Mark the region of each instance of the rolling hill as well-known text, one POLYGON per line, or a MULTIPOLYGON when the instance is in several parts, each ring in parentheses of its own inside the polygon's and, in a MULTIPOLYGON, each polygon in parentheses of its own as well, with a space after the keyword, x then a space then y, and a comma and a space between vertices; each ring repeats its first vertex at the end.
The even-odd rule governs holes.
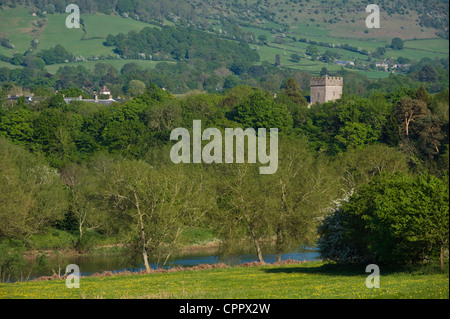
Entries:
MULTIPOLYGON (((31 6, 8 6, 7 2, 0 7, 0 39, 6 39, 11 46, 0 46, 1 66, 16 67, 6 62, 17 54, 38 53, 60 44, 76 58, 70 65, 83 65, 92 70, 94 62, 99 60, 119 68, 129 61, 116 54, 113 47, 102 44, 107 36, 139 31, 146 27, 160 28, 165 25, 175 25, 179 27, 192 27, 234 41, 245 41, 260 55, 260 63, 266 62, 272 64, 278 55, 283 68, 310 72, 317 75, 324 66, 330 71, 340 70, 343 66, 321 60, 320 56, 328 51, 336 56, 336 60, 352 61, 356 65, 354 69, 372 78, 382 78, 390 74, 369 66, 373 63, 401 57, 414 62, 424 58, 448 58, 449 43, 445 36, 445 29, 448 34, 448 3, 444 1, 380 1, 381 29, 367 29, 364 22, 367 15, 364 8, 368 3, 350 0, 336 1, 303 0, 283 1, 265 1, 259 0, 221 1, 193 0, 177 1, 178 5, 164 6, 162 1, 147 1, 148 6, 143 6, 141 1, 129 0, 115 6, 107 1, 88 1, 81 8, 82 29, 68 29, 63 25, 68 13, 62 12, 65 7, 58 3, 42 6, 36 1, 30 1, 31 6), (392 50, 388 47, 393 37, 399 37, 405 41, 402 50, 392 50), (305 54, 309 44, 316 45, 319 51, 318 57, 312 57, 305 54), (379 48, 386 48, 386 54, 376 57, 372 55, 379 48), (293 62, 291 54, 298 54, 301 61, 293 62), (425 17, 434 17, 434 24, 429 22, 425 17), (344 49, 344 45, 356 48, 352 51, 344 49)), ((136 60, 142 67, 153 68, 158 61, 136 60)), ((64 64, 46 65, 48 72, 53 73, 64 64)), ((179 62, 169 57, 165 60, 173 63, 179 62)))

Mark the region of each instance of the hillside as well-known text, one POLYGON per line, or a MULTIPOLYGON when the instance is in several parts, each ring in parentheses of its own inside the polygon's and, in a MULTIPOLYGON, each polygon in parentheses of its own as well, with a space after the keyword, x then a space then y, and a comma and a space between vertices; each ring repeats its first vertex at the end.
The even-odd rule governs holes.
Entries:
MULTIPOLYGON (((384 78, 389 74, 375 67, 375 63, 391 59, 396 60, 400 58, 415 61, 425 58, 448 58, 448 40, 437 35, 446 36, 441 32, 448 23, 448 3, 440 1, 425 2, 418 6, 401 1, 381 2, 381 28, 368 30, 365 26, 365 5, 355 1, 335 1, 331 2, 315 1, 226 1, 217 2, 187 0, 177 2, 181 5, 164 7, 160 1, 150 1, 147 7, 133 4, 134 15, 126 11, 126 3, 139 3, 139 1, 124 1, 116 7, 104 5, 81 6, 82 22, 83 27, 79 29, 70 29, 62 27, 67 16, 62 5, 49 5, 40 7, 38 3, 29 7, 19 6, 12 8, 5 4, 0 9, 0 39, 4 39, 4 45, 0 46, 0 58, 8 67, 14 56, 40 52, 60 44, 73 55, 75 61, 91 69, 93 61, 102 60, 119 68, 126 63, 121 55, 116 54, 113 47, 103 45, 107 36, 134 31, 138 32, 146 27, 160 28, 165 25, 174 25, 182 28, 189 26, 226 39, 246 42, 260 55, 260 63, 265 62, 273 64, 278 54, 281 67, 292 70, 305 71, 317 74, 325 67, 331 72, 340 70, 342 66, 333 62, 337 60, 352 61, 355 65, 353 69, 371 78, 384 78), (405 41, 402 50, 392 50, 389 46, 393 37, 399 37, 405 41), (310 44, 317 46, 319 52, 315 57, 305 53, 310 44), (327 51, 332 55, 332 61, 320 59, 327 51), (427 23, 425 17, 435 17, 434 24, 427 23), (376 54, 378 48, 385 48, 385 54, 376 54), (158 2, 159 10, 149 10, 158 2), (292 54, 297 54, 300 60, 293 59, 292 54), (151 11, 153 15, 144 14, 151 11)), ((140 66, 153 68, 156 61, 146 60, 139 61, 140 66)), ((53 74, 62 64, 54 64, 45 67, 53 74)), ((161 57, 159 61, 177 62, 169 57, 161 57)), ((12 65, 27 65, 13 60, 12 65)))

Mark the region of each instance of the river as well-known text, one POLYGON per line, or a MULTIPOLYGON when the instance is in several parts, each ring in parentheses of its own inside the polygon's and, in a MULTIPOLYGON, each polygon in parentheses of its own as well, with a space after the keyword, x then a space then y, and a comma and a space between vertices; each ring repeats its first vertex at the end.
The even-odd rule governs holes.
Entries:
MULTIPOLYGON (((41 270, 35 270, 30 274, 30 279, 42 276, 48 276, 52 274, 51 268, 63 276, 66 266, 70 264, 76 264, 80 269, 81 276, 89 276, 95 273, 100 273, 106 271, 110 271, 114 273, 118 273, 122 271, 132 271, 137 272, 146 268, 141 262, 134 263, 130 262, 122 255, 76 255, 72 256, 61 256, 57 258, 51 258, 49 261, 49 266, 41 270)), ((185 253, 170 258, 164 268, 168 268, 180 266, 187 267, 203 264, 213 264, 221 262, 229 263, 235 265, 247 262, 258 261, 255 254, 247 251, 238 253, 226 259, 220 256, 216 252, 209 250, 196 250, 198 251, 185 253)), ((311 261, 320 259, 320 254, 318 250, 314 248, 297 248, 282 254, 281 259, 286 260, 290 259, 300 261, 311 261)), ((265 263, 272 263, 276 262, 276 255, 273 251, 267 250, 262 252, 265 263)), ((157 264, 151 263, 151 267, 155 269, 157 264)))

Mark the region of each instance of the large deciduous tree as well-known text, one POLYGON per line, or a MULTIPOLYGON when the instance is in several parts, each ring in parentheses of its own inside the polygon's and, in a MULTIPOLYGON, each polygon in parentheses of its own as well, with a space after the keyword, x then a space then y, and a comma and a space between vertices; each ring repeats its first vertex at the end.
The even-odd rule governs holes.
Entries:
POLYGON ((264 183, 268 181, 267 176, 259 176, 257 166, 249 164, 229 164, 225 166, 216 167, 217 173, 224 177, 217 185, 217 203, 219 211, 216 217, 216 228, 218 233, 222 239, 222 249, 225 254, 232 252, 237 246, 242 247, 244 244, 249 242, 255 249, 259 262, 264 262, 262 250, 264 242, 270 235, 270 212, 267 208, 267 200, 264 191, 264 183))
POLYGON ((150 270, 150 258, 155 260, 156 264, 163 267, 175 249, 180 236, 185 229, 199 220, 209 207, 207 194, 208 190, 201 175, 192 175, 178 166, 160 167, 154 167, 142 161, 120 159, 113 161, 102 161, 96 166, 103 185, 101 195, 107 203, 113 218, 121 224, 123 234, 127 235, 128 243, 139 249, 146 271, 150 270))
POLYGON ((236 106, 234 120, 241 124, 245 128, 251 127, 256 129, 260 128, 264 128, 268 129, 273 128, 278 128, 279 132, 284 133, 288 133, 292 130, 293 122, 292 116, 287 109, 286 105, 277 103, 273 98, 269 97, 262 91, 256 90, 253 94, 236 106))
POLYGON ((448 184, 434 176, 426 174, 413 178, 409 176, 388 174, 375 178, 351 197, 349 201, 328 218, 320 229, 321 235, 320 247, 324 258, 344 262, 354 261, 359 262, 394 263, 402 264, 427 260, 439 259, 442 270, 445 251, 448 247, 449 229, 449 201, 448 184), (332 245, 336 249, 329 249, 332 245))
POLYGON ((315 158, 308 149, 306 141, 285 141, 280 149, 279 168, 276 174, 270 177, 272 181, 266 185, 265 194, 268 202, 267 210, 271 212, 271 223, 275 239, 275 248, 278 262, 281 261, 281 255, 286 249, 294 244, 309 245, 314 244, 317 238, 316 229, 321 219, 325 216, 327 209, 335 199, 339 197, 339 192, 341 183, 336 174, 336 170, 322 157, 315 158))
POLYGON ((406 138, 410 136, 411 130, 411 124, 421 117, 429 114, 429 110, 427 107, 426 103, 422 101, 409 98, 402 98, 398 103, 395 112, 398 120, 405 133, 406 138))
POLYGON ((70 212, 74 218, 78 232, 78 240, 75 247, 80 251, 84 251, 87 247, 84 235, 90 231, 102 229, 105 226, 103 221, 105 217, 104 211, 98 201, 98 193, 99 189, 98 180, 94 174, 84 165, 71 164, 61 169, 61 176, 64 182, 70 191, 69 202, 69 206, 70 212))
POLYGON ((0 232, 0 238, 19 238, 27 240, 32 235, 45 230, 45 228, 54 225, 57 221, 62 219, 67 208, 67 190, 61 180, 57 171, 47 166, 44 160, 28 152, 20 146, 15 145, 0 137, 0 232))

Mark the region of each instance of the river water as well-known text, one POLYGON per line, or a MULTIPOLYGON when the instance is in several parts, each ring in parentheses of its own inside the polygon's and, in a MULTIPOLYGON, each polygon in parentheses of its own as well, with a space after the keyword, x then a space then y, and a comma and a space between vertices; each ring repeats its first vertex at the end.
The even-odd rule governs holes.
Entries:
MULTIPOLYGON (((52 274, 52 269, 63 276, 66 266, 70 264, 76 264, 80 269, 81 276, 86 276, 107 271, 118 273, 122 271, 133 271, 137 272, 145 269, 144 265, 139 262, 133 263, 129 261, 122 255, 92 255, 82 256, 77 255, 75 256, 67 256, 50 259, 49 266, 41 270, 36 270, 31 273, 30 279, 42 276, 48 276, 52 274)), ((179 266, 185 267, 196 266, 202 264, 213 264, 223 262, 235 265, 247 262, 257 261, 256 255, 249 252, 241 252, 226 258, 220 256, 215 252, 209 250, 203 251, 202 250, 193 252, 181 254, 170 259, 164 268, 178 267, 179 266)), ((281 259, 284 260, 311 261, 320 259, 320 254, 316 248, 297 248, 282 254, 281 259)), ((263 252, 263 258, 266 263, 272 263, 276 262, 276 254, 271 250, 263 252)), ((157 264, 151 263, 153 269, 157 268, 157 264)))

